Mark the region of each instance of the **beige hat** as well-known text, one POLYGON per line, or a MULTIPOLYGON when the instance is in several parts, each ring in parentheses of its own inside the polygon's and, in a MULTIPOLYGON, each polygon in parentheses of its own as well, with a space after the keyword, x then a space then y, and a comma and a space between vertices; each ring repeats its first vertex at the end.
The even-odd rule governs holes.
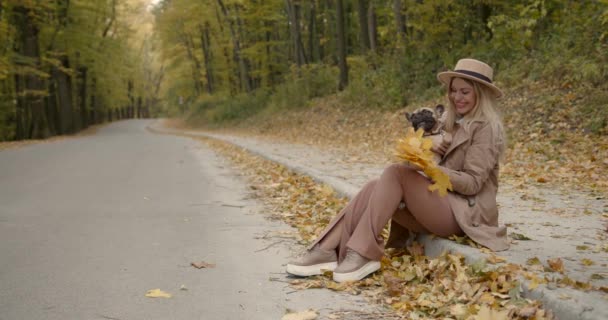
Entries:
POLYGON ((437 76, 439 81, 449 86, 452 78, 457 77, 472 80, 484 85, 488 88, 495 94, 496 98, 499 98, 503 96, 502 91, 492 83, 493 75, 493 69, 485 63, 478 60, 468 58, 459 60, 456 65, 454 71, 440 72, 437 76))

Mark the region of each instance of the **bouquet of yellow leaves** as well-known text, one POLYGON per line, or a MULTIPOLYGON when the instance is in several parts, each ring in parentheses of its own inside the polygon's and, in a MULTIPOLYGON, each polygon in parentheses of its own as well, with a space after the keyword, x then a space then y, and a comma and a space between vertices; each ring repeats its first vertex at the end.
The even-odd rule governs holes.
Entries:
POLYGON ((433 142, 428 138, 423 138, 424 131, 421 129, 415 132, 413 128, 409 127, 405 137, 397 141, 395 156, 400 160, 418 167, 428 177, 434 182, 429 188, 430 192, 437 190, 441 196, 445 196, 448 190, 453 191, 452 185, 447 174, 440 170, 437 165, 433 160, 433 153, 431 149, 433 142))

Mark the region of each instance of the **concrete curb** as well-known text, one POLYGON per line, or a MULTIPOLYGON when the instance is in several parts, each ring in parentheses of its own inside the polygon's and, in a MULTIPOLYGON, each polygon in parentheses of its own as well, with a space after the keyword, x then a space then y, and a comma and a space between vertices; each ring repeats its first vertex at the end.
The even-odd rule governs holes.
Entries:
MULTIPOLYGON (((530 290, 528 282, 524 278, 520 279, 523 297, 542 301, 545 307, 551 310, 558 319, 563 320, 577 319, 588 320, 608 320, 608 302, 598 294, 594 295, 586 292, 568 288, 550 289, 544 285, 539 285, 535 290, 530 290), (572 299, 564 299, 560 296, 565 294, 572 299)), ((195 137, 206 137, 230 143, 268 160, 278 163, 297 173, 309 176, 318 182, 330 185, 339 194, 350 198, 354 197, 358 191, 357 187, 341 180, 325 176, 313 168, 304 166, 294 165, 286 159, 265 153, 255 148, 238 142, 223 135, 190 131, 183 131, 165 128, 161 128, 160 125, 154 124, 148 127, 151 131, 159 133, 178 134, 195 137)), ((446 252, 458 253, 465 257, 466 263, 472 263, 486 258, 486 254, 473 247, 458 244, 453 241, 427 235, 422 235, 417 238, 424 246, 426 255, 434 257, 446 252)))

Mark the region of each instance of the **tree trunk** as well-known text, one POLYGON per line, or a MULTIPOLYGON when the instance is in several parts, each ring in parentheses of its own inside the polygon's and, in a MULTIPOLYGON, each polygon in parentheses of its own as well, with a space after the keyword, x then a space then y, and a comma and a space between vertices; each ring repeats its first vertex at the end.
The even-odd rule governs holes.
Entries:
MULTIPOLYGON (((23 96, 23 106, 26 114, 24 119, 27 119, 27 113, 31 114, 31 121, 25 129, 24 138, 45 138, 50 135, 43 97, 45 94, 45 89, 43 81, 35 74, 28 72, 23 76, 23 84, 22 91, 16 93, 23 96)), ((39 30, 33 19, 35 15, 31 10, 23 6, 19 5, 13 8, 15 25, 19 33, 18 42, 19 53, 32 62, 26 63, 17 63, 22 67, 31 67, 40 70, 40 59, 39 44, 38 40, 39 30)))
MULTIPOLYGON (((360 37, 360 44, 362 52, 367 52, 370 48, 370 40, 368 26, 368 15, 367 0, 357 0, 358 10, 359 25, 360 37)), ((369 6, 372 7, 371 3, 369 6)))
POLYGON ((101 112, 99 104, 97 97, 97 81, 96 77, 92 77, 91 82, 90 108, 90 118, 91 124, 97 124, 101 122, 101 112))
MULTIPOLYGON (((241 81, 244 82, 244 88, 246 92, 250 92, 255 88, 253 78, 250 74, 249 70, 251 70, 251 65, 250 61, 243 56, 241 51, 240 53, 240 63, 239 65, 242 71, 241 81)), ((234 7, 235 15, 237 30, 237 37, 239 40, 239 47, 241 44, 241 39, 245 38, 243 30, 243 22, 239 13, 239 8, 240 4, 236 1, 233 5, 234 7)))
POLYGON ((329 32, 327 27, 332 25, 329 13, 332 10, 327 10, 328 5, 327 1, 320 1, 318 11, 320 15, 318 26, 318 61, 323 61, 325 58, 325 53, 327 52, 325 49, 326 43, 331 43, 331 41, 327 42, 327 41, 322 42, 321 39, 330 38, 334 38, 331 36, 327 37, 327 33, 330 33, 331 27, 329 28, 329 32))
POLYGON ((194 45, 190 35, 183 33, 181 37, 182 42, 186 49, 188 57, 193 64, 192 73, 193 80, 195 92, 196 96, 199 96, 202 91, 202 86, 203 88, 202 82, 200 78, 201 72, 201 66, 199 61, 194 52, 194 45))
POLYGON ((44 98, 45 111, 49 130, 49 134, 52 136, 60 134, 59 129, 59 121, 58 108, 56 96, 57 86, 52 80, 48 84, 48 89, 49 95, 44 98))
POLYGON ((199 29, 201 34, 201 45, 204 59, 207 84, 207 90, 210 95, 214 92, 214 84, 212 54, 210 41, 209 28, 209 23, 205 21, 205 27, 199 25, 199 29))
POLYGON ((373 3, 370 3, 369 7, 368 8, 368 18, 367 20, 369 25, 368 27, 370 46, 370 48, 373 53, 377 53, 378 48, 377 47, 377 22, 375 10, 373 3))
POLYGON ((344 11, 343 0, 335 0, 336 2, 337 41, 338 55, 339 77, 338 90, 344 90, 348 84, 348 68, 346 60, 346 39, 344 21, 344 11))
POLYGON ((15 140, 21 140, 26 138, 25 127, 26 127, 25 108, 25 99, 21 93, 22 93, 24 85, 23 82, 23 77, 15 74, 15 79, 16 107, 16 119, 15 140))
POLYGON ((492 30, 488 25, 488 21, 489 19, 492 15, 492 7, 489 5, 485 3, 478 3, 477 8, 478 14, 481 20, 485 30, 487 32, 488 36, 487 40, 489 41, 493 38, 493 34, 492 30))
POLYGON ((274 87, 275 81, 275 73, 273 65, 274 60, 272 54, 270 43, 272 39, 272 33, 270 32, 271 28, 270 22, 265 20, 263 23, 267 31, 265 33, 265 39, 266 43, 265 50, 266 57, 265 61, 268 72, 267 81, 267 86, 274 87))
POLYGON ((222 0, 216 0, 219 6, 224 17, 224 19, 228 21, 229 28, 233 45, 233 53, 234 59, 237 64, 239 68, 239 77, 242 90, 243 89, 247 92, 251 92, 251 84, 249 78, 249 74, 246 63, 243 57, 242 58, 240 39, 236 31, 235 22, 229 17, 227 9, 222 0))
POLYGON ((289 24, 293 53, 293 60, 299 68, 303 63, 300 46, 299 37, 299 27, 298 20, 296 16, 296 6, 294 5, 292 0, 285 0, 289 20, 289 24))
POLYGON ((405 18, 402 12, 403 8, 402 0, 394 0, 393 4, 393 8, 395 17, 396 29, 398 37, 398 40, 403 44, 405 44, 407 34, 406 23, 405 18))
POLYGON ((317 29, 316 12, 316 4, 313 0, 310 5, 309 28, 309 56, 311 62, 319 61, 319 51, 318 36, 319 34, 317 29))
POLYGON ((137 99, 137 118, 142 119, 140 118, 144 118, 144 114, 142 108, 142 98, 140 95, 137 99))
POLYGON ((79 102, 79 110, 81 122, 79 130, 86 129, 89 125, 89 118, 87 104, 87 86, 88 68, 85 66, 81 66, 77 68, 79 81, 78 85, 80 90, 78 90, 80 99, 79 102))
MULTIPOLYGON (((58 123, 57 128, 59 134, 66 134, 74 132, 73 119, 72 83, 71 76, 63 72, 54 66, 51 71, 51 76, 56 86, 56 98, 58 109, 58 123)), ((69 61, 67 56, 63 56, 60 58, 63 68, 70 69, 69 61)))
POLYGON ((134 91, 134 85, 133 80, 129 80, 127 84, 128 86, 128 92, 129 104, 127 108, 127 113, 126 117, 129 118, 134 118, 134 108, 135 104, 134 91))

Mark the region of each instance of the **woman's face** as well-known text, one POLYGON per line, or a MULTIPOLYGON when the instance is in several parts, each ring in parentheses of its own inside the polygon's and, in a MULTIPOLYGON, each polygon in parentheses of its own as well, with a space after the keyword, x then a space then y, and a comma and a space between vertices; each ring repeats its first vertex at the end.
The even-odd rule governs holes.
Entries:
POLYGON ((463 79, 461 78, 455 78, 451 81, 451 85, 449 94, 449 98, 455 107, 455 110, 458 115, 463 116, 467 114, 475 107, 477 98, 473 86, 463 79))

